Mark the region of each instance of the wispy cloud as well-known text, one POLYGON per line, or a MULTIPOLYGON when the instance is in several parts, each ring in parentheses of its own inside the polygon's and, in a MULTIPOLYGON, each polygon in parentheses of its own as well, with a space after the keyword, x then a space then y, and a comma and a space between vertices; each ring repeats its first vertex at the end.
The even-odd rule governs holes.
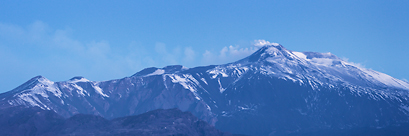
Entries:
POLYGON ((340 59, 342 59, 342 60, 354 66, 362 68, 366 68, 365 65, 361 64, 362 63, 357 63, 349 61, 349 58, 344 57, 340 59))
POLYGON ((241 48, 241 47, 237 45, 235 46, 230 45, 230 46, 223 47, 218 53, 210 52, 212 51, 206 50, 202 55, 202 63, 205 65, 215 64, 219 64, 233 62, 246 57, 255 52, 258 48, 254 47, 241 48))
POLYGON ((272 43, 268 41, 264 40, 255 40, 252 44, 245 47, 242 47, 238 45, 233 46, 233 45, 223 47, 219 52, 212 52, 208 50, 205 51, 202 55, 202 63, 203 65, 216 64, 220 64, 232 62, 242 59, 250 55, 256 51, 260 48, 266 45, 274 45, 276 46, 280 44, 276 43, 272 43))
POLYGON ((126 59, 130 53, 122 54, 118 54, 112 51, 112 47, 108 41, 79 41, 72 37, 73 32, 70 28, 64 29, 53 29, 41 21, 36 21, 26 27, 10 24, 0 23, 0 48, 9 52, 7 57, 2 57, 0 60, 1 64, 8 64, 0 69, 0 70, 12 72, 30 76, 37 75, 44 75, 54 79, 67 78, 71 76, 80 75, 96 77, 98 79, 107 79, 115 77, 119 77, 128 74, 126 71, 135 70, 134 66, 129 66, 128 64, 133 63, 126 59))
POLYGON ((186 47, 184 51, 184 56, 185 54, 184 58, 184 62, 189 63, 195 60, 196 54, 194 50, 193 51, 192 47, 186 47))
MULTIPOLYGON (((158 67, 179 64, 191 67, 202 65, 220 64, 232 62, 239 60, 248 56, 264 45, 273 43, 262 40, 255 41, 254 44, 244 45, 232 45, 214 50, 208 49, 198 50, 190 46, 167 46, 165 43, 157 42, 152 45, 146 45, 136 42, 132 42, 127 46, 115 47, 109 41, 103 40, 96 41, 94 40, 87 41, 75 39, 75 31, 69 28, 59 29, 55 29, 41 21, 36 21, 31 24, 26 26, 22 26, 11 24, 0 23, 0 63, 5 65, 0 68, 1 71, 9 71, 9 73, 19 73, 20 77, 15 77, 21 79, 28 79, 36 75, 43 75, 53 80, 66 80, 73 76, 81 75, 92 80, 106 80, 114 78, 119 78, 131 75, 144 68, 153 66, 158 67)), ((2 73, 1 77, 10 77, 6 73, 2 73)), ((1 78, 0 82, 10 79, 1 78)))

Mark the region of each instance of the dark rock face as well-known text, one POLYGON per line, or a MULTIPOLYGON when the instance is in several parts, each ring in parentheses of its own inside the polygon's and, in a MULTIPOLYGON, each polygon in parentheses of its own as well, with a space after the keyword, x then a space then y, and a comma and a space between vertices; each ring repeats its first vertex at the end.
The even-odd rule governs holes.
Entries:
POLYGON ((177 109, 171 109, 165 110, 161 109, 148 112, 140 115, 123 117, 111 120, 107 120, 99 116, 83 114, 78 114, 66 119, 51 111, 43 110, 39 108, 35 108, 13 107, 15 108, 4 109, 0 111, 0 135, 14 135, 18 136, 31 135, 47 135, 51 136, 60 135, 142 135, 154 135, 163 136, 174 135, 197 136, 231 136, 232 134, 222 132, 205 122, 197 118, 188 112, 183 112, 177 109))
MULTIPOLYGON (((339 130, 352 130, 356 128, 383 128, 400 125, 409 122, 409 83, 396 79, 385 74, 353 65, 329 53, 299 52, 288 50, 282 46, 271 44, 263 47, 250 56, 243 59, 229 64, 187 68, 179 65, 160 68, 147 68, 129 77, 101 82, 89 81, 82 77, 75 77, 70 80, 61 82, 53 82, 41 76, 35 77, 13 90, 0 95, 0 109, 17 106, 38 107, 45 110, 52 110, 66 118, 70 117, 79 113, 97 115, 109 119, 139 114, 156 109, 168 109, 177 108, 183 111, 188 111, 194 115, 221 130, 233 133, 253 135, 280 135, 339 130)), ((98 124, 104 124, 102 118, 98 124)))

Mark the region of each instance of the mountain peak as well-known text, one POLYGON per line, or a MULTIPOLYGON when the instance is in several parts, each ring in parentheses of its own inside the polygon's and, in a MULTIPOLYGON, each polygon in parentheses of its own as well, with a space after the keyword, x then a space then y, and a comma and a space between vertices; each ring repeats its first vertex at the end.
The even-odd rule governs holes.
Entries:
POLYGON ((72 78, 68 81, 72 83, 83 82, 89 82, 89 80, 81 76, 76 76, 72 78))
POLYGON ((44 77, 40 75, 37 76, 29 80, 28 82, 30 82, 30 84, 36 82, 38 82, 42 84, 49 85, 47 84, 51 84, 55 83, 51 81, 44 77))
POLYGON ((37 76, 36 76, 30 79, 29 81, 37 81, 43 79, 44 79, 46 78, 40 75, 39 75, 37 76))
POLYGON ((80 80, 85 78, 81 76, 80 76, 76 76, 70 79, 71 80, 80 80))
POLYGON ((274 44, 266 44, 263 46, 258 50, 247 58, 249 62, 253 62, 266 60, 268 58, 277 58, 277 57, 281 59, 285 58, 292 59, 291 55, 292 56, 294 56, 291 52, 281 45, 276 43, 272 43, 274 44))

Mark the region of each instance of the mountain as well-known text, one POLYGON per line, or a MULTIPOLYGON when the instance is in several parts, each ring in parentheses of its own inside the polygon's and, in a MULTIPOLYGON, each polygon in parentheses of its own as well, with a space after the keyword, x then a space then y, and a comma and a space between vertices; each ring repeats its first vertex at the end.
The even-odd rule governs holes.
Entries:
POLYGON ((43 135, 47 136, 64 135, 97 135, 101 136, 106 135, 144 135, 148 136, 155 135, 169 135, 204 136, 232 136, 232 134, 222 132, 205 122, 199 119, 188 112, 183 112, 177 109, 160 109, 147 112, 139 115, 129 116, 108 120, 96 115, 78 114, 66 119, 52 111, 47 110, 43 110, 37 107, 26 108, 22 107, 11 107, 12 109, 0 111, 0 135, 43 135))
POLYGON ((90 81, 82 77, 75 77, 67 81, 53 82, 41 76, 35 77, 18 87, 8 92, 0 94, 0 109, 16 106, 37 107, 47 110, 51 110, 66 118, 70 117, 78 113, 98 115, 108 119, 140 114, 152 110, 177 108, 183 111, 189 111, 194 115, 223 131, 240 134, 255 135, 280 135, 295 134, 314 131, 339 130, 346 130, 365 127, 374 128, 382 128, 409 122, 409 83, 394 78, 385 74, 372 70, 360 67, 341 59, 330 53, 304 52, 291 51, 278 44, 267 44, 251 55, 241 60, 226 64, 187 68, 179 65, 169 66, 162 68, 147 68, 131 76, 120 79, 105 81, 90 81))

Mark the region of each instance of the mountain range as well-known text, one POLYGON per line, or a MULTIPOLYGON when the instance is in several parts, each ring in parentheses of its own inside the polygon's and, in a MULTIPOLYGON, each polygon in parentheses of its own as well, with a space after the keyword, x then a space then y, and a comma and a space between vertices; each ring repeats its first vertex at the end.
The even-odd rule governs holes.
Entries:
POLYGON ((409 83, 370 69, 363 68, 341 59, 330 53, 304 52, 291 51, 276 43, 269 43, 247 57, 232 63, 188 68, 178 65, 169 66, 162 68, 147 68, 128 77, 106 81, 90 81, 83 77, 75 77, 67 81, 53 82, 42 76, 36 76, 13 90, 0 94, 0 109, 7 109, 18 106, 29 107, 37 107, 43 110, 52 111, 65 118, 69 118, 78 114, 91 114, 100 116, 107 119, 112 119, 126 116, 137 115, 157 109, 170 109, 177 108, 183 111, 188 111, 194 115, 221 130, 236 134, 255 135, 285 135, 324 131, 337 131, 352 130, 359 128, 381 129, 408 123, 409 119, 409 83))

